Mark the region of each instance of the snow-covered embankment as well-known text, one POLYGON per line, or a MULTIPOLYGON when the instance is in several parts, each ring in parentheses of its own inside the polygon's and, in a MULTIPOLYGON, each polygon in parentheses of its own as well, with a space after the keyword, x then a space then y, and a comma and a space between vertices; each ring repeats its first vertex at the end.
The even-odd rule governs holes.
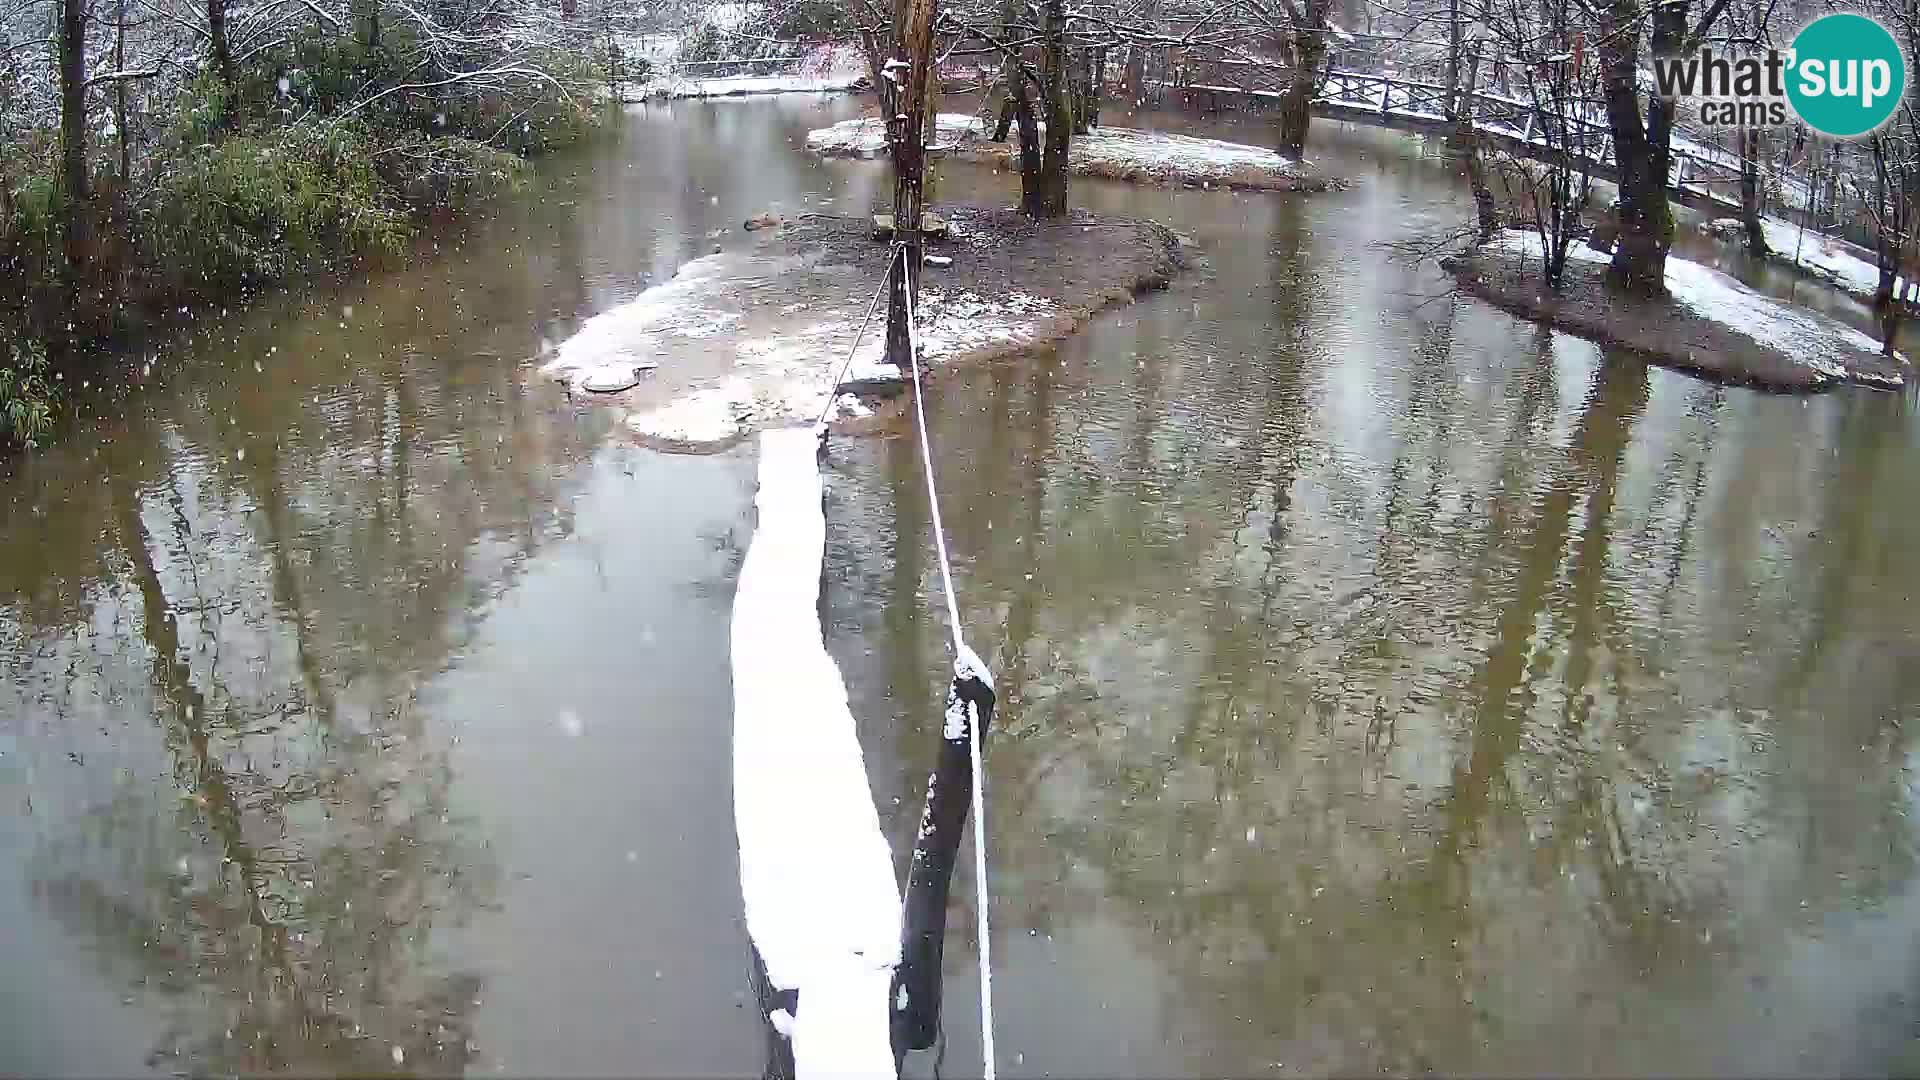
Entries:
MULTIPOLYGON (((1131 128, 1102 126, 1073 137, 1069 149, 1069 171, 1076 174, 1134 182, 1261 190, 1323 190, 1333 183, 1313 167, 1290 160, 1266 148, 1227 141, 1131 128)), ((985 121, 971 114, 941 113, 929 143, 954 157, 1017 167, 1017 141, 991 142, 985 121)), ((849 119, 808 133, 807 148, 825 156, 874 157, 886 151, 884 123, 877 117, 849 119)))
MULTIPOLYGON (((1768 258, 1823 280, 1859 299, 1872 299, 1878 287, 1879 271, 1871 253, 1841 240, 1799 227, 1788 221, 1774 217, 1762 217, 1761 222, 1763 235, 1768 246, 1768 258)), ((1704 231, 1721 239, 1738 242, 1744 242, 1744 226, 1738 218, 1721 218, 1705 224, 1704 231)))
POLYGON ((1544 294, 1539 277, 1544 251, 1540 235, 1529 230, 1508 230, 1463 256, 1442 260, 1464 287, 1498 305, 1605 344, 1631 348, 1659 362, 1734 381, 1754 383, 1777 389, 1814 390, 1849 381, 1888 390, 1904 384, 1902 365, 1881 355, 1875 339, 1830 317, 1761 294, 1723 273, 1674 255, 1666 260, 1667 297, 1639 301, 1614 293, 1603 280, 1610 256, 1578 242, 1571 246, 1561 295, 1544 294))

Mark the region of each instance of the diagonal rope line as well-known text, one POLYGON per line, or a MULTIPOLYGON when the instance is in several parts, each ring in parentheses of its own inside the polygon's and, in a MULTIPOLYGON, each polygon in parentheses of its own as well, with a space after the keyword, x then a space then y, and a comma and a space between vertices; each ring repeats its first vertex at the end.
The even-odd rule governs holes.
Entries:
MULTIPOLYGON (((981 751, 978 712, 971 703, 962 706, 968 710, 969 758, 973 779, 971 797, 974 826, 974 869, 976 892, 980 1009, 985 1080, 995 1079, 994 1029, 992 1007, 989 913, 990 902, 985 847, 984 775, 981 751)), ((938 497, 925 412, 918 337, 910 274, 905 291, 909 353, 917 424, 933 530, 938 553, 952 636, 956 678, 972 675, 984 678, 986 667, 964 643, 938 497)), ((895 242, 900 273, 908 274, 909 249, 903 242, 895 242)))
POLYGON ((814 426, 818 428, 825 423, 839 396, 838 389, 857 353, 858 348, 877 310, 878 302, 886 290, 895 264, 890 260, 888 266, 872 299, 865 317, 854 339, 846 359, 841 365, 838 372, 828 386, 825 406, 814 426))

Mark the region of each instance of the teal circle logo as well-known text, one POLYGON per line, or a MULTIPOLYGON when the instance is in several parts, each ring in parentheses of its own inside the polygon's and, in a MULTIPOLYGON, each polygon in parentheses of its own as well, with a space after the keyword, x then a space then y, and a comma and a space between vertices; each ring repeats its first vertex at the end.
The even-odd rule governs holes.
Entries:
POLYGON ((1839 138, 1851 138, 1869 134, 1885 123, 1899 106, 1907 90, 1907 60, 1894 36, 1875 19, 1852 13, 1834 13, 1812 20, 1794 39, 1786 90, 1793 109, 1805 123, 1820 133, 1839 138))

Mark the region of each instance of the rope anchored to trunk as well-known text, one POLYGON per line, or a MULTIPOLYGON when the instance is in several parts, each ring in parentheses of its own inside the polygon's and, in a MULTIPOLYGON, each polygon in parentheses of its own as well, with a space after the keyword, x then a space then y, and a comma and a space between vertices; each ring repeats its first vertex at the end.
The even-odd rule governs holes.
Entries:
MULTIPOLYGON (((974 822, 973 869, 976 886, 976 929, 983 1064, 986 1080, 995 1077, 994 1023, 992 1009, 991 952, 982 739, 996 706, 992 678, 985 664, 964 642, 925 411, 921 348, 912 291, 908 289, 905 310, 914 415, 950 633, 954 672, 945 704, 941 748, 920 823, 906 888, 901 965, 894 980, 892 1035, 897 1060, 907 1051, 930 1049, 938 1042, 945 913, 954 864, 969 809, 974 822)), ((882 281, 841 371, 843 378, 895 273, 906 273, 910 248, 897 240, 882 281)), ((840 378, 829 390, 828 411, 832 408, 840 378)))

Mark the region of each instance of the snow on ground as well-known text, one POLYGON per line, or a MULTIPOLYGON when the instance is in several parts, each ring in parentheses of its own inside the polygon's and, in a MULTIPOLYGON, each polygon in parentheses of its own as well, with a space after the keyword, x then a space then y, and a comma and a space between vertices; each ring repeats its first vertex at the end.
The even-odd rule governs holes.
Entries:
POLYGON ((1267 171, 1295 176, 1300 175, 1299 165, 1266 148, 1224 141, 1163 132, 1103 126, 1074 138, 1071 154, 1107 164, 1121 170, 1168 176, 1203 183, 1226 183, 1245 170, 1267 171))
MULTIPOLYGON (((884 314, 868 328, 837 386, 832 381, 847 361, 862 313, 848 310, 824 320, 801 324, 792 330, 742 338, 733 345, 735 371, 657 407, 628 417, 629 428, 644 436, 683 443, 721 443, 737 437, 745 431, 785 423, 817 421, 828 407, 828 394, 844 384, 881 384, 902 381, 902 372, 884 360, 884 314)), ((937 287, 923 285, 917 312, 923 362, 931 366, 970 351, 1013 347, 1033 339, 1035 326, 1058 312, 1048 299, 1018 293, 993 301, 964 290, 950 297, 937 287)), ((871 413, 853 394, 836 393, 831 419, 865 416, 871 413)))
MULTIPOLYGON (((1762 344, 1779 349, 1831 379, 1846 379, 1852 374, 1844 358, 1854 352, 1879 353, 1881 344, 1871 337, 1822 314, 1799 308, 1759 293, 1727 275, 1698 263, 1670 255, 1666 265, 1666 285, 1673 299, 1692 312, 1719 323, 1762 344)), ((1486 245, 1489 250, 1515 252, 1534 260, 1544 259, 1544 246, 1540 234, 1527 230, 1506 230, 1486 245)), ((1605 264, 1611 257, 1578 241, 1569 247, 1569 259, 1605 264)), ((1875 382, 1868 374, 1858 376, 1875 382)))
POLYGON ((1674 298, 1696 313, 1726 325, 1762 343, 1776 346, 1823 374, 1836 379, 1848 378, 1850 369, 1844 358, 1851 352, 1879 353, 1881 343, 1863 333, 1821 314, 1797 308, 1758 293, 1730 277, 1693 261, 1669 257, 1665 282, 1674 298))
MULTIPOLYGON (((1099 175, 1127 179, 1144 178, 1224 185, 1262 176, 1298 179, 1306 175, 1297 164, 1266 148, 1214 139, 1104 125, 1072 139, 1069 156, 1075 169, 1099 175)), ((873 157, 886 152, 885 122, 876 116, 846 120, 808 133, 806 146, 815 152, 838 156, 873 157)), ((981 117, 969 114, 941 113, 929 145, 996 154, 1012 152, 1008 147, 984 141, 989 129, 981 117)))
POLYGON ((728 263, 726 257, 714 255, 694 260, 684 265, 669 283, 644 291, 638 298, 588 319, 574 335, 560 344, 556 356, 541 369, 581 390, 590 376, 621 367, 651 367, 658 359, 658 350, 676 340, 701 338, 721 332, 738 317, 711 304, 714 284, 724 276, 728 263))
MULTIPOLYGON (((1535 260, 1545 261, 1545 239, 1538 233, 1530 230, 1510 229, 1503 231, 1483 246, 1488 251, 1513 253, 1535 260)), ((1610 256, 1583 243, 1575 242, 1568 247, 1568 259, 1573 260, 1602 263, 1610 262, 1610 256)))
MULTIPOLYGON (((1798 226, 1781 218, 1763 217, 1760 222, 1769 248, 1769 258, 1798 268, 1858 298, 1871 299, 1878 287, 1878 269, 1870 254, 1852 244, 1798 226), (1865 259, 1855 251, 1869 256, 1865 259)), ((1737 218, 1720 218, 1703 225, 1703 231, 1724 240, 1744 242, 1744 224, 1737 218)))
POLYGON ((768 1019, 791 1038, 797 1077, 893 1077, 888 996, 900 955, 901 905, 890 852, 877 816, 842 675, 824 645, 818 610, 825 528, 815 432, 810 426, 766 431, 761 435, 756 529, 739 576, 731 627, 734 700, 734 806, 746 924, 774 989, 798 992, 793 1014, 777 1008, 768 1019))
POLYGON ((1800 227, 1788 221, 1773 217, 1762 217, 1762 228, 1773 257, 1798 266, 1807 272, 1827 280, 1844 291, 1861 298, 1871 298, 1878 288, 1879 272, 1876 263, 1853 253, 1858 250, 1852 245, 1800 227))
MULTIPOLYGON (((885 121, 877 116, 851 119, 808 132, 806 147, 815 152, 837 156, 874 157, 884 153, 886 148, 885 121)), ((985 122, 978 116, 960 113, 939 113, 934 138, 928 141, 928 145, 950 145, 979 138, 988 134, 985 122)))
POLYGON ((743 76, 697 79, 687 79, 669 75, 650 82, 641 92, 647 98, 703 98, 802 93, 837 93, 852 90, 862 80, 860 75, 835 75, 819 76, 797 75, 743 76))
POLYGON ((677 70, 670 64, 660 65, 658 74, 638 91, 642 98, 702 98, 797 93, 834 93, 852 90, 862 83, 867 75, 866 61, 857 46, 842 43, 817 46, 809 50, 790 71, 774 74, 715 77, 698 77, 693 68, 677 70))
MULTIPOLYGON (((805 272, 799 260, 737 254, 715 254, 690 261, 668 282, 586 322, 574 336, 564 341, 541 371, 580 390, 589 377, 636 366, 655 366, 649 383, 687 383, 664 403, 632 413, 625 422, 639 435, 678 443, 721 444, 753 429, 819 420, 834 397, 831 419, 863 416, 870 411, 852 394, 838 393, 839 385, 898 382, 902 373, 884 361, 883 312, 867 328, 849 365, 848 360, 870 298, 847 295, 844 302, 751 307, 756 295, 792 273, 805 272), (721 374, 699 379, 704 370, 721 374)), ((1020 293, 994 299, 923 284, 917 310, 924 360, 931 366, 969 352, 1012 348, 1033 340, 1041 325, 1060 315, 1052 300, 1020 293)))
POLYGON ((1030 338, 1031 322, 1054 317, 1058 307, 1049 299, 1016 292, 998 299, 988 299, 966 289, 950 295, 938 287, 923 284, 919 300, 918 320, 923 359, 933 364, 967 351, 1011 345, 1030 338))

